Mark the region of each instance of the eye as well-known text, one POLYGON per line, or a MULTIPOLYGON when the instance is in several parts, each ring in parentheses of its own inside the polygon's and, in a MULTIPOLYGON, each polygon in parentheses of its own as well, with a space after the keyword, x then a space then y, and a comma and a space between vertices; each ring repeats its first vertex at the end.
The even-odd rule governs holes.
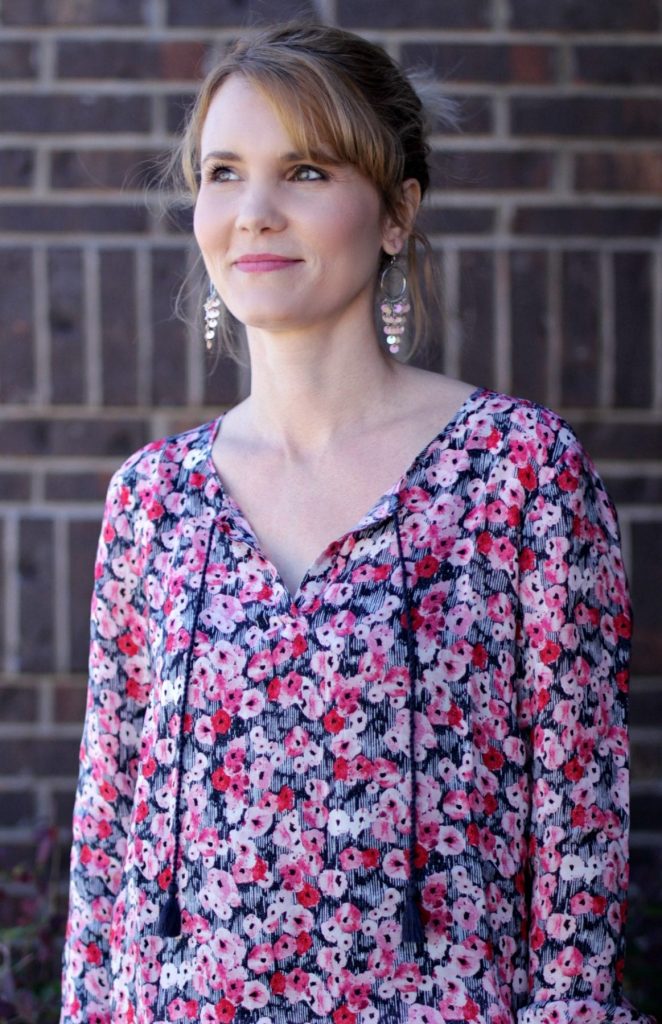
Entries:
POLYGON ((299 165, 292 171, 292 177, 296 180, 310 181, 321 180, 326 180, 328 176, 322 170, 311 165, 299 165))
POLYGON ((225 165, 219 164, 212 164, 205 169, 205 180, 212 182, 235 180, 237 175, 233 169, 225 165))

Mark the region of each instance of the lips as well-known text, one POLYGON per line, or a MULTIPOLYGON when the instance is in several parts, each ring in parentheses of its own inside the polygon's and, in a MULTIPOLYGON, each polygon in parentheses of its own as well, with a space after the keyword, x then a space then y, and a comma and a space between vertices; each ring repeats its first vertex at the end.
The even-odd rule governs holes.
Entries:
POLYGON ((290 268, 302 261, 273 253, 250 253, 238 257, 234 262, 234 266, 241 271, 250 273, 282 270, 290 268))

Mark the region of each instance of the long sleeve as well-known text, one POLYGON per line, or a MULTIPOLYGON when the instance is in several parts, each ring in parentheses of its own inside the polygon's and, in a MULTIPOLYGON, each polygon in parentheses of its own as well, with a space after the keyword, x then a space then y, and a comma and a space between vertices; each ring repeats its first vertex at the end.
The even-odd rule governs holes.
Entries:
POLYGON ((631 624, 631 610, 615 511, 591 462, 572 432, 565 427, 558 435, 550 462, 534 470, 538 475, 524 519, 519 571, 520 607, 518 642, 519 722, 528 741, 531 790, 528 862, 529 927, 528 1000, 518 1013, 518 1024, 627 1024, 652 1020, 634 1009, 622 994, 625 948, 624 930, 627 904, 629 807, 628 678, 631 624))
POLYGON ((143 509, 135 516, 135 499, 126 465, 115 474, 109 486, 96 557, 92 600, 87 705, 80 754, 80 768, 73 818, 69 910, 63 961, 63 994, 61 1024, 86 1024, 90 1021, 110 1022, 109 944, 112 909, 120 887, 136 773, 142 722, 148 695, 148 664, 143 592, 144 547, 139 538, 143 509))

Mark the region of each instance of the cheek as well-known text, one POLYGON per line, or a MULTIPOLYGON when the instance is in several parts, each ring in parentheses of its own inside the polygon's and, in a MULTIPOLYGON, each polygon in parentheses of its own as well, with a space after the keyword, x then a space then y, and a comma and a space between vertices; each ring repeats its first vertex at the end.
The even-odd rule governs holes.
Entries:
POLYGON ((217 208, 203 192, 199 194, 194 208, 193 231, 198 245, 204 256, 216 244, 220 241, 222 228, 222 221, 217 208))

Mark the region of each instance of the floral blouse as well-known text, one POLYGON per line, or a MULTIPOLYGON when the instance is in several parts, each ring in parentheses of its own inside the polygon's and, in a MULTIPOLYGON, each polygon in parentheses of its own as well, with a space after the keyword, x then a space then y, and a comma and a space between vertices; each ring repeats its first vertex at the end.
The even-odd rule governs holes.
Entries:
POLYGON ((647 1022, 621 994, 628 871, 628 668, 631 616, 615 511, 594 467, 570 427, 548 408, 479 388, 352 530, 327 545, 292 596, 214 468, 210 451, 222 418, 142 448, 117 471, 109 487, 95 570, 87 706, 73 824, 70 906, 64 958, 62 1024, 161 1024, 167 1022, 259 1024, 582 1024, 647 1022))

